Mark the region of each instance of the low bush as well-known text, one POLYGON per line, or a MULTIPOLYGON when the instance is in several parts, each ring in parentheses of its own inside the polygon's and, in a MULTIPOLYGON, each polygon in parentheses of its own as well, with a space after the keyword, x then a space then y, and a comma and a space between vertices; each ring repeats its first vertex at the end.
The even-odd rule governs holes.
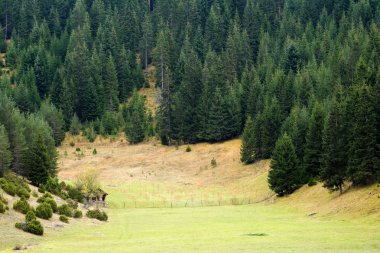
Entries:
POLYGON ((83 216, 82 212, 79 210, 75 210, 74 213, 73 217, 76 218, 82 218, 83 216))
POLYGON ((19 196, 21 198, 29 199, 30 197, 30 193, 24 188, 19 188, 17 191, 17 196, 19 196))
POLYGON ((101 211, 97 209, 98 210, 91 210, 87 211, 86 215, 89 219, 90 218, 96 219, 102 221, 107 221, 108 219, 108 217, 106 213, 101 211))
POLYGON ((76 146, 74 145, 76 144, 72 141, 68 144, 72 147, 76 146))
POLYGON ((39 203, 41 203, 45 202, 45 200, 49 198, 52 199, 53 199, 52 195, 48 193, 44 193, 42 196, 37 199, 38 204, 39 203))
POLYGON ((36 216, 40 218, 45 219, 47 220, 51 218, 53 214, 53 210, 49 204, 45 202, 38 205, 38 207, 36 209, 36 216))
POLYGON ((81 150, 78 146, 76 149, 76 152, 80 152, 81 150))
POLYGON ((97 153, 97 152, 96 148, 94 148, 92 153, 94 154, 92 155, 96 155, 97 153))
POLYGON ((32 195, 34 198, 38 198, 38 194, 35 190, 34 192, 33 190, 32 195))
POLYGON ((58 207, 56 201, 54 199, 50 198, 46 198, 43 203, 45 203, 49 204, 55 214, 58 210, 58 207))
POLYGON ((78 207, 78 203, 75 201, 71 199, 67 199, 66 202, 70 208, 71 207, 73 209, 77 209, 78 207))
POLYGON ((44 230, 41 224, 38 220, 33 220, 33 221, 22 223, 17 223, 16 222, 15 227, 22 230, 26 232, 32 233, 33 234, 42 236, 44 232, 44 230))
POLYGON ((41 193, 45 193, 45 190, 44 189, 40 187, 39 189, 38 187, 38 192, 41 193))
POLYGON ((29 211, 32 211, 33 209, 26 200, 22 198, 22 199, 19 200, 14 203, 13 208, 14 210, 23 214, 25 214, 29 211))
POLYGON ((0 200, 0 213, 5 213, 6 209, 6 205, 2 202, 0 200))
POLYGON ((217 165, 216 159, 214 157, 211 161, 211 166, 215 168, 217 165))
POLYGON ((36 220, 36 216, 34 212, 32 211, 28 211, 25 217, 25 221, 28 222, 32 222, 30 221, 36 220))
POLYGON ((69 195, 65 192, 62 191, 60 194, 57 195, 64 200, 68 199, 69 197, 69 195))
POLYGON ((81 190, 76 187, 75 187, 68 185, 67 187, 67 191, 69 198, 81 203, 82 203, 82 202, 84 198, 83 194, 82 194, 81 190))
POLYGON ((15 185, 11 182, 8 182, 6 181, 1 184, 1 187, 4 191, 5 192, 9 195, 14 196, 16 195, 16 189, 17 189, 15 185))
POLYGON ((3 204, 8 204, 8 202, 0 192, 0 202, 5 203, 3 204))
POLYGON ((53 178, 49 177, 46 183, 40 187, 43 189, 46 191, 47 191, 56 195, 59 195, 61 192, 62 191, 61 186, 57 178, 53 178))
POLYGON ((317 185, 318 182, 317 181, 315 178, 310 178, 308 182, 308 185, 309 187, 317 185))
POLYGON ((73 209, 66 204, 64 204, 58 207, 58 214, 67 216, 68 217, 72 217, 73 209))
POLYGON ((187 146, 186 151, 187 152, 191 152, 192 150, 190 146, 187 146))
POLYGON ((59 218, 60 221, 65 223, 69 223, 69 220, 67 216, 63 215, 62 214, 59 218))

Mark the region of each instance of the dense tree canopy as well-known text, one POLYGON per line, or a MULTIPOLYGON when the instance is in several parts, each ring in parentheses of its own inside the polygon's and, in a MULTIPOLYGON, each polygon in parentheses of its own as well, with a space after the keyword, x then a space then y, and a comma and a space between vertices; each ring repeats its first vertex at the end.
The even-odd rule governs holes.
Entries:
MULTIPOLYGON (((299 167, 304 171, 302 182, 320 178, 329 189, 340 189, 345 179, 358 184, 372 183, 380 174, 380 87, 380 2, 363 0, 352 1, 302 0, 158 0, 154 1, 88 0, 54 0, 48 1, 0 0, 0 51, 5 53, 5 62, 0 74, 0 89, 2 96, 0 111, 0 123, 3 127, 0 150, 4 153, 11 152, 11 169, 26 175, 24 155, 29 149, 32 139, 27 134, 29 114, 36 113, 38 119, 45 120, 55 146, 62 141, 62 130, 73 129, 75 133, 112 134, 124 130, 135 143, 156 132, 163 144, 224 141, 241 135, 245 126, 241 161, 248 163, 272 157, 278 140, 285 132, 292 143, 299 167), (141 98, 129 101, 133 91, 145 86, 144 73, 154 68, 157 91, 157 109, 151 117, 144 111, 141 98)), ((50 144, 45 140, 49 153, 50 144)), ((8 160, 2 166, 7 168, 8 160)))

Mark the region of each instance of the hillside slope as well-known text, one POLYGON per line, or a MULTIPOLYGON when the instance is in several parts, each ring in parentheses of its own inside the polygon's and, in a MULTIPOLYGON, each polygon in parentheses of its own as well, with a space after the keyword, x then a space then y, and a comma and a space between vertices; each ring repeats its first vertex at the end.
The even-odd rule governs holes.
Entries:
POLYGON ((60 177, 67 180, 74 180, 76 175, 89 168, 95 168, 99 170, 101 179, 106 189, 111 192, 110 201, 119 208, 122 202, 124 206, 151 207, 159 206, 166 207, 170 201, 172 205, 182 206, 192 205, 227 205, 248 204, 256 202, 285 205, 298 210, 306 214, 315 213, 319 216, 344 215, 355 216, 373 216, 380 217, 380 189, 377 185, 361 188, 348 189, 344 194, 330 193, 319 184, 311 187, 305 186, 289 197, 277 198, 267 185, 267 177, 270 161, 266 160, 247 166, 241 164, 239 152, 241 141, 237 139, 218 144, 201 144, 191 145, 192 152, 185 152, 186 146, 180 146, 179 148, 163 146, 156 142, 150 142, 132 146, 128 144, 122 136, 112 141, 98 138, 95 143, 89 143, 85 138, 68 136, 63 146, 59 149, 60 177), (216 167, 211 167, 211 161, 214 157, 217 163, 216 167), (83 155, 79 155, 75 150, 78 146, 82 151, 83 155), (97 155, 92 154, 93 147, 97 149, 97 155), (69 142, 75 142, 75 147, 70 147, 69 142))

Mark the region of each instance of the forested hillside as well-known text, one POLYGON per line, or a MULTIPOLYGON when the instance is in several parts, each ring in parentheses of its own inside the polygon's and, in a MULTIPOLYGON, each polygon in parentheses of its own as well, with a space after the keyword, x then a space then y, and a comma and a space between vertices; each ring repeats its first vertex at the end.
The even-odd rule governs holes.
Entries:
POLYGON ((4 38, 0 40, 0 51, 5 54, 0 82, 0 150, 6 159, 0 160, 0 172, 10 168, 28 174, 28 162, 33 161, 34 153, 47 150, 46 168, 55 168, 54 144, 59 145, 65 130, 77 135, 81 130, 92 142, 97 134, 110 135, 125 131, 131 144, 141 142, 145 137, 157 135, 164 145, 203 142, 218 142, 242 135, 241 161, 248 164, 260 159, 273 158, 269 180, 271 188, 279 195, 289 194, 304 183, 322 180, 327 188, 340 191, 345 181, 350 181, 357 185, 368 184, 378 180, 380 172, 380 2, 375 0, 184 0, 128 1, 114 0, 0 0, 0 28, 4 38), (155 115, 145 108, 144 99, 136 90, 145 86, 144 73, 150 64, 156 68, 157 103, 158 107, 155 115), (32 148, 39 145, 47 148, 32 148))

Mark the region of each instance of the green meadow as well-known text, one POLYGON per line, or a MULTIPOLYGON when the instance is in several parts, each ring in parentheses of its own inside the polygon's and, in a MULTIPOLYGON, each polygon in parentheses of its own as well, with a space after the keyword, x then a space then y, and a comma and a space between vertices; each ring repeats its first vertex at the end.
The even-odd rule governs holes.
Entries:
POLYGON ((28 240, 19 238, 24 245, 30 243, 27 252, 72 252, 105 252, 200 252, 269 252, 273 253, 286 252, 308 252, 312 253, 329 252, 339 253, 362 252, 380 252, 380 234, 379 221, 364 219, 353 220, 348 218, 324 218, 311 216, 292 210, 280 205, 260 204, 251 205, 183 208, 108 208, 109 221, 105 223, 88 221, 68 226, 53 233, 48 233, 43 237, 29 237, 28 240))

